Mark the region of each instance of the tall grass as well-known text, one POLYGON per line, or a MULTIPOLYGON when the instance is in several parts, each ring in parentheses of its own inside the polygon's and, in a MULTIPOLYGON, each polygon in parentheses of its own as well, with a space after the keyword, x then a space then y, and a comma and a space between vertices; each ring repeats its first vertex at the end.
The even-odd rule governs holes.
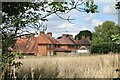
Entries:
POLYGON ((90 55, 78 56, 56 57, 27 57, 24 59, 18 59, 15 61, 19 61, 23 63, 23 67, 22 65, 19 69, 16 69, 16 71, 17 77, 22 78, 27 78, 25 77, 33 78, 31 77, 38 78, 114 78, 118 77, 118 73, 114 70, 117 68, 118 68, 118 54, 108 54, 106 55, 90 55), (32 73, 34 74, 31 74, 32 73))

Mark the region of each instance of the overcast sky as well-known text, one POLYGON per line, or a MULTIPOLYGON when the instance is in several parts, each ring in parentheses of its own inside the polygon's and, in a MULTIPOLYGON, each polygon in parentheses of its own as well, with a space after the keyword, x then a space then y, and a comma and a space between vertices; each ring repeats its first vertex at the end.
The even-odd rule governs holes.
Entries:
POLYGON ((79 32, 83 30, 87 30, 94 31, 95 26, 99 25, 106 21, 106 20, 115 21, 113 22, 118 23, 118 14, 114 7, 115 7, 115 3, 111 1, 110 3, 110 1, 108 2, 109 1, 103 2, 105 1, 101 2, 97 0, 95 3, 98 5, 98 9, 99 13, 93 13, 93 14, 91 13, 79 12, 75 10, 73 10, 68 14, 64 16, 66 17, 71 16, 69 17, 76 19, 71 22, 75 24, 72 24, 69 22, 61 19, 55 15, 52 15, 48 17, 48 22, 45 22, 44 25, 47 25, 48 29, 47 28, 46 34, 47 32, 51 32, 53 33, 53 37, 57 38, 58 37, 62 35, 63 34, 72 34, 74 36, 79 33, 79 32))

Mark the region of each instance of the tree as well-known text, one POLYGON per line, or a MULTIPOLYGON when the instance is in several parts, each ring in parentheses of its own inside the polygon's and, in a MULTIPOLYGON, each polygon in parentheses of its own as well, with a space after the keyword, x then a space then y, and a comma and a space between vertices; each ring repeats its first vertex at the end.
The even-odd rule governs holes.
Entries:
POLYGON ((2 79, 5 74, 8 70, 6 69, 8 69, 10 65, 20 65, 20 63, 16 63, 12 61, 16 58, 16 52, 11 52, 8 48, 14 46, 17 36, 18 37, 22 36, 22 33, 25 32, 30 32, 26 30, 28 29, 26 28, 34 28, 40 30, 38 29, 42 26, 37 25, 41 22, 39 21, 45 22, 43 21, 48 21, 47 18, 49 16, 52 14, 55 14, 60 18, 64 20, 68 20, 70 22, 71 19, 68 15, 68 18, 64 18, 59 15, 62 13, 66 14, 68 13, 72 10, 75 9, 81 12, 85 12, 89 13, 89 12, 93 13, 97 12, 97 7, 92 0, 90 2, 82 1, 76 1, 72 0, 68 2, 37 2, 39 3, 31 2, 3 2, 2 5, 2 27, 1 25, 2 33, 2 41, 3 45, 2 46, 3 50, 2 55, 2 66, 3 68, 2 73, 0 79, 2 79), (79 7, 82 5, 85 7, 83 8, 79 7))
POLYGON ((113 35, 111 36, 112 38, 112 42, 113 40, 116 44, 120 44, 120 35, 116 34, 118 35, 113 35))
POLYGON ((99 25, 95 27, 95 32, 93 32, 93 34, 92 43, 95 44, 103 42, 112 42, 112 37, 111 36, 113 35, 120 34, 120 27, 118 25, 111 21, 106 21, 101 25, 99 25))
POLYGON ((103 42, 96 44, 92 44, 91 53, 95 53, 100 54, 105 53, 106 54, 110 52, 112 52, 117 53, 115 52, 119 53, 120 51, 120 45, 112 42, 103 42))
POLYGON ((92 51, 91 49, 92 53, 101 53, 116 52, 120 52, 120 49, 119 44, 115 44, 118 43, 119 43, 119 39, 118 35, 120 35, 120 27, 118 25, 111 21, 105 21, 103 24, 95 27, 95 32, 93 32, 92 43, 92 51))
POLYGON ((87 30, 82 30, 84 31, 80 31, 75 37, 78 37, 79 41, 82 37, 82 36, 86 36, 85 37, 89 36, 91 41, 92 37, 92 35, 91 31, 87 30))

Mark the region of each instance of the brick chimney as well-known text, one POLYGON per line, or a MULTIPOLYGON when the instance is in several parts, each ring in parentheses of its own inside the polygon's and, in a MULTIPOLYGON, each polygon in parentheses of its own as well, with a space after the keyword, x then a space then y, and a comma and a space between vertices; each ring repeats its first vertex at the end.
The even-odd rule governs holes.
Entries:
POLYGON ((40 31, 40 35, 44 35, 44 31, 40 31))
POLYGON ((78 44, 79 42, 78 37, 75 37, 75 40, 78 44))
POLYGON ((75 40, 78 41, 78 37, 76 36, 75 35, 75 40))
POLYGON ((35 37, 35 34, 33 33, 31 33, 31 37, 35 37))
POLYGON ((20 37, 22 38, 28 38, 24 35, 22 36, 20 37))
POLYGON ((73 36, 73 35, 69 35, 69 36, 72 40, 73 36))
POLYGON ((62 37, 66 37, 66 34, 62 34, 62 37))
POLYGON ((52 32, 48 32, 47 34, 52 37, 52 32))

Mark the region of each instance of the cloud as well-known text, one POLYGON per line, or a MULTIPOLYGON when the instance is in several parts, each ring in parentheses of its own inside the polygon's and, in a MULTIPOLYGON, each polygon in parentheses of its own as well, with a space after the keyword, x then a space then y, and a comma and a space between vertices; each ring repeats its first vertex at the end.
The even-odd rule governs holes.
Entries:
POLYGON ((90 13, 90 15, 89 13, 86 17, 85 15, 85 19, 86 21, 90 21, 92 18, 93 20, 93 18, 95 14, 90 13))
POLYGON ((91 30, 89 28, 83 25, 81 26, 81 30, 91 30))
POLYGON ((92 21, 92 25, 95 26, 101 25, 103 22, 98 19, 93 19, 92 21))
POLYGON ((74 28, 75 25, 70 23, 64 23, 62 24, 61 24, 57 26, 56 25, 56 29, 70 29, 74 28))
POLYGON ((111 5, 107 5, 103 7, 103 12, 107 14, 116 14, 117 12, 117 10, 115 10, 115 6, 114 5, 110 6, 111 5))

